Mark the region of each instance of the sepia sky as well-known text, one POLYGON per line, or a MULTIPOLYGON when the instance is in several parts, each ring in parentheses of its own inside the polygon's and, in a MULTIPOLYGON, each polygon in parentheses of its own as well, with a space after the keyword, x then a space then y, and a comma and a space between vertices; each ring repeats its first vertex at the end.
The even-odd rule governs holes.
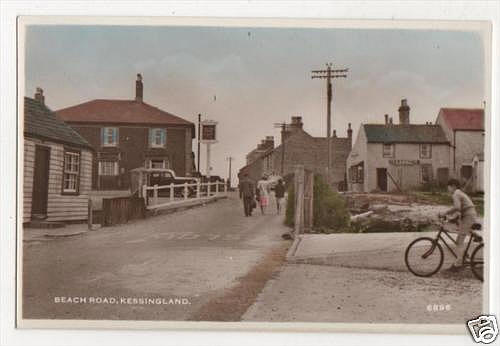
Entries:
MULTIPOLYGON (((333 87, 333 126, 339 136, 346 136, 347 123, 352 122, 355 138, 360 124, 382 122, 386 112, 398 122, 397 109, 402 98, 407 98, 411 108, 410 121, 414 123, 434 122, 440 107, 481 107, 484 99, 484 67, 483 44, 480 35, 473 32, 375 29, 305 29, 132 26, 28 26, 26 38, 25 95, 32 97, 37 86, 44 88, 46 103, 53 111, 97 98, 114 99, 134 99, 136 73, 142 73, 144 83, 144 101, 193 122, 197 122, 197 114, 219 122, 219 143, 212 146, 212 174, 227 177, 228 171, 226 157, 233 156, 233 176, 245 163, 245 155, 267 135, 273 135, 279 145, 279 130, 273 128, 273 123, 289 121, 291 116, 302 116, 305 130, 314 136, 324 136, 326 131, 326 81, 311 78, 311 70, 324 68, 326 62, 333 62, 335 68, 349 68, 348 79, 335 79, 333 87)), ((205 149, 202 145, 201 167, 204 174, 205 149)), ((196 153, 196 141, 192 147, 196 153)))

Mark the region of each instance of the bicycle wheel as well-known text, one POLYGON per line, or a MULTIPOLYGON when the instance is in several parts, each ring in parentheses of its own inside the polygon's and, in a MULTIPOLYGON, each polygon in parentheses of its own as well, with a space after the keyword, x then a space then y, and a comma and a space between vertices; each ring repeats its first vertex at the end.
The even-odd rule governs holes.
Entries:
POLYGON ((415 240, 408 245, 405 254, 405 262, 410 272, 419 277, 429 277, 439 271, 443 263, 444 255, 441 245, 435 240, 429 237, 423 237, 415 240))
POLYGON ((471 256, 471 261, 470 263, 471 269, 475 277, 481 281, 483 281, 483 273, 484 259, 483 254, 484 244, 481 244, 476 247, 471 256))

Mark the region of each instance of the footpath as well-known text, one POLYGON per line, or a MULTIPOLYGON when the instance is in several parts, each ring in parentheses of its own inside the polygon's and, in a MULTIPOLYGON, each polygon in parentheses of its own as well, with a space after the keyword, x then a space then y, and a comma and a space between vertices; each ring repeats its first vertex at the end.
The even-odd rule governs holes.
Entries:
POLYGON ((415 232, 411 233, 320 234, 311 234, 301 235, 289 250, 286 263, 276 277, 268 282, 256 301, 242 317, 246 321, 375 323, 457 323, 458 328, 465 327, 465 321, 472 318, 480 313, 482 304, 482 284, 472 276, 469 268, 455 275, 442 270, 452 264, 452 256, 445 252, 445 262, 440 272, 430 278, 420 278, 413 275, 407 270, 404 261, 404 253, 407 246, 413 239, 423 236, 432 236, 434 232, 415 232))

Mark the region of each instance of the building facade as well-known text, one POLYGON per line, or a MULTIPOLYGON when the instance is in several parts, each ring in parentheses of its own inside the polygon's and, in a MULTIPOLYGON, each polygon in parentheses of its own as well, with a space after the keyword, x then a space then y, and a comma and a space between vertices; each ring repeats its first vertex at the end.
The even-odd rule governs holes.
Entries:
POLYGON ((25 97, 24 102, 23 195, 23 224, 38 221, 54 222, 59 221, 82 221, 87 219, 88 195, 91 189, 93 149, 89 143, 46 106, 42 89, 38 88, 34 99, 25 97))
MULTIPOLYGON (((239 174, 248 173, 251 179, 256 180, 260 179, 264 175, 280 175, 284 177, 294 173, 295 166, 300 164, 317 174, 327 177, 327 161, 328 155, 327 138, 323 137, 313 137, 303 129, 302 117, 292 117, 291 122, 281 131, 281 144, 275 148, 268 148, 262 152, 258 158, 251 162, 241 169, 239 174)), ((351 148, 352 135, 352 131, 349 126, 348 132, 348 136, 344 138, 337 137, 335 133, 331 140, 331 160, 332 164, 331 175, 331 182, 332 186, 338 189, 344 189, 345 183, 345 165, 346 159, 351 148)))
POLYGON ((404 99, 399 108, 400 123, 395 125, 386 114, 384 124, 361 124, 355 143, 347 159, 348 190, 357 192, 392 191, 404 191, 428 183, 435 183, 446 184, 449 177, 450 157, 450 145, 440 125, 432 124, 410 124, 410 108, 404 99))
POLYGON ((484 126, 484 109, 448 108, 441 108, 435 123, 441 126, 447 138, 451 145, 450 154, 450 175, 460 180, 464 185, 468 185, 472 184, 473 176, 473 157, 484 154, 484 137, 485 133, 484 126))
POLYGON ((195 171, 192 147, 192 141, 195 135, 195 127, 193 123, 143 102, 143 86, 142 77, 138 73, 136 83, 136 95, 135 100, 113 100, 97 99, 57 111, 58 115, 71 126, 92 145, 96 152, 93 168, 93 188, 99 190, 130 189, 130 170, 140 167, 153 168, 172 168, 178 176, 190 175, 195 171))

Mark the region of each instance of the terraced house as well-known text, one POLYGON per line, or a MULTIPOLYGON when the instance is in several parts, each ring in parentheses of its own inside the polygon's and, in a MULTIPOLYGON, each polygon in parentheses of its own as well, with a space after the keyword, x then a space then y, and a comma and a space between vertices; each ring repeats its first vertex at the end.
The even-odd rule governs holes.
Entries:
POLYGON ((141 167, 152 168, 172 168, 178 176, 190 175, 195 169, 192 148, 192 140, 195 135, 195 127, 193 123, 151 105, 143 101, 143 85, 142 76, 138 73, 136 83, 136 94, 134 100, 121 100, 97 99, 59 110, 56 113, 90 143, 96 152, 93 168, 92 187, 97 190, 126 190, 130 188, 130 170, 141 167))

